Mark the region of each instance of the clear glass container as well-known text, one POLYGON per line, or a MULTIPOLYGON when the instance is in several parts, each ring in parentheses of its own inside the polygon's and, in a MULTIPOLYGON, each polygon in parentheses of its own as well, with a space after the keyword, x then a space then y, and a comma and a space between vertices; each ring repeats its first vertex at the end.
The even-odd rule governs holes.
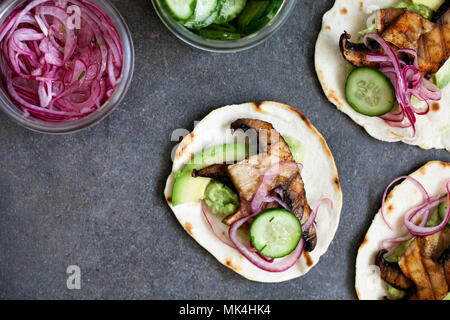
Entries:
MULTIPOLYGON (((120 36, 123 46, 123 67, 121 80, 115 91, 109 99, 97 110, 84 118, 54 123, 44 121, 30 117, 25 117, 24 113, 19 109, 4 90, 0 88, 0 108, 13 120, 24 127, 34 131, 53 134, 61 134, 74 132, 90 126, 99 122, 109 115, 120 103, 124 97, 130 85, 134 70, 134 48, 130 32, 122 16, 109 0, 90 0, 103 10, 110 18, 114 24, 120 36)), ((0 26, 15 8, 27 0, 5 0, 0 5, 0 26)))
POLYGON ((204 38, 190 31, 172 17, 163 5, 163 0, 152 0, 153 5, 160 19, 171 32, 180 39, 194 47, 208 51, 215 52, 235 52, 245 50, 253 47, 261 43, 275 32, 285 23, 295 7, 297 0, 285 0, 279 10, 276 16, 264 27, 255 33, 237 40, 216 40, 204 38))

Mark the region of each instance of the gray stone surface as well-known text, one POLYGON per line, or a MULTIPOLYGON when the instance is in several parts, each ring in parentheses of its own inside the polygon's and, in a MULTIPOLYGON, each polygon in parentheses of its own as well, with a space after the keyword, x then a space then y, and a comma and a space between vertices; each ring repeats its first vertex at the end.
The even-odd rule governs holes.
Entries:
POLYGON ((129 23, 136 47, 136 74, 125 101, 110 117, 96 126, 72 135, 50 136, 30 132, 11 122, 4 114, 0 115, 0 298, 45 298, 84 299, 88 298, 167 299, 354 299, 354 266, 357 248, 380 203, 383 190, 391 179, 414 170, 429 160, 437 159, 450 161, 449 152, 433 150, 426 151, 399 143, 389 144, 372 139, 357 125, 331 105, 323 94, 315 74, 313 64, 314 46, 324 12, 331 7, 332 1, 300 1, 287 24, 264 44, 248 51, 236 54, 211 54, 189 47, 176 38, 163 26, 147 0, 115 0, 116 4, 129 23), (215 107, 237 102, 272 100, 287 103, 303 111, 324 135, 336 159, 344 194, 344 203, 339 230, 328 252, 311 272, 302 278, 279 284, 264 284, 249 282, 220 264, 191 238, 177 222, 164 200, 163 187, 171 166, 170 153, 175 143, 170 142, 170 134, 177 128, 193 129, 194 120, 199 120, 215 107), (66 267, 73 264, 81 266, 82 290, 69 291, 66 287, 66 267))

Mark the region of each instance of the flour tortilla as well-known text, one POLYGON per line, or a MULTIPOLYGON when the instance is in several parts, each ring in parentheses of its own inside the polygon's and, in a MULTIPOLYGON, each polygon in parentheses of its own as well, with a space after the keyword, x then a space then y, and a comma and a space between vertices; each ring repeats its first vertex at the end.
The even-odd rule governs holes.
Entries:
POLYGON ((373 137, 380 140, 390 142, 401 141, 405 143, 418 146, 424 149, 429 149, 433 148, 450 150, 450 85, 446 86, 442 91, 443 98, 438 102, 434 103, 432 110, 426 116, 417 116, 416 126, 417 130, 415 138, 411 138, 412 134, 412 129, 393 128, 377 117, 368 117, 358 113, 348 104, 345 98, 345 85, 347 73, 347 63, 339 50, 339 38, 345 30, 353 36, 352 41, 354 41, 359 37, 358 32, 366 28, 368 19, 372 10, 378 8, 386 8, 400 1, 397 0, 336 0, 334 7, 323 16, 322 28, 317 40, 315 52, 315 67, 322 87, 327 97, 339 109, 360 125, 373 137))
MULTIPOLYGON (((197 124, 193 132, 185 137, 177 149, 174 160, 172 172, 168 178, 164 193, 168 204, 183 227, 196 241, 213 255, 220 262, 246 278, 250 280, 262 282, 279 282, 289 280, 300 276, 306 273, 318 262, 320 257, 325 253, 333 238, 338 226, 342 203, 342 194, 337 172, 333 157, 324 139, 306 117, 295 109, 286 105, 272 102, 264 102, 259 104, 249 103, 224 107, 213 111, 197 124), (330 198, 334 204, 333 211, 325 205, 319 210, 316 227, 318 240, 316 248, 310 253, 304 253, 299 262, 288 270, 281 273, 273 273, 261 270, 252 264, 236 250, 221 242, 214 234, 205 220, 201 211, 200 201, 191 202, 172 207, 171 199, 174 180, 174 172, 183 168, 193 155, 213 146, 233 142, 228 140, 225 133, 230 127, 231 123, 240 118, 248 118, 257 119, 269 122, 282 134, 295 138, 303 144, 305 150, 304 154, 302 176, 304 182, 308 203, 312 206, 323 198, 330 198)), ((222 224, 223 232, 227 232, 228 227, 222 224)))
MULTIPOLYGON (((355 287, 359 299, 364 300, 373 300, 382 299, 387 296, 387 285, 381 278, 378 270, 375 266, 375 257, 380 249, 383 240, 404 236, 408 234, 403 222, 404 215, 410 209, 424 202, 422 194, 414 184, 408 180, 404 180, 401 184, 397 185, 388 195, 385 205, 385 211, 387 219, 394 229, 390 230, 382 219, 380 210, 376 215, 359 249, 356 262, 356 278, 355 287)), ((430 196, 442 195, 446 194, 445 183, 450 177, 450 163, 438 161, 433 161, 426 164, 418 170, 410 175, 421 183, 425 188, 430 196)))

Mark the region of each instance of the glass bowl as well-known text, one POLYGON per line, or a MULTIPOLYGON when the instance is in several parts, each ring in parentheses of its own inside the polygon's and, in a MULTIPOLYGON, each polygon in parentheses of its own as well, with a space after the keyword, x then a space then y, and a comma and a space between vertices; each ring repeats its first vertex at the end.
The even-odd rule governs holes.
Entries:
POLYGON ((214 52, 237 52, 251 48, 261 43, 275 32, 285 23, 295 7, 297 0, 285 0, 279 10, 276 16, 264 27, 255 33, 237 40, 214 40, 204 38, 190 31, 177 21, 168 13, 163 4, 163 0, 152 0, 153 5, 157 14, 166 27, 178 38, 194 47, 204 50, 214 52))
MULTIPOLYGON (((4 111, 9 117, 22 126, 28 129, 42 133, 57 134, 71 133, 90 126, 99 122, 109 115, 120 103, 124 97, 130 85, 134 70, 134 48, 130 32, 122 16, 109 0, 90 0, 102 9, 110 18, 116 27, 121 39, 123 46, 123 67, 121 80, 115 91, 109 99, 97 110, 91 114, 83 118, 61 122, 48 122, 30 117, 25 117, 24 113, 19 109, 16 106, 4 89, 0 89, 0 109, 4 111)), ((0 5, 0 26, 14 9, 27 0, 5 0, 0 5)))

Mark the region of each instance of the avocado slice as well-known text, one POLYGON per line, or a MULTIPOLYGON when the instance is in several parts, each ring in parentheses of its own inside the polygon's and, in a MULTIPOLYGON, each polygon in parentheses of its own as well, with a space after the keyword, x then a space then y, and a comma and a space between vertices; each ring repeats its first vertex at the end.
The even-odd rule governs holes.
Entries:
POLYGON ((450 300, 450 291, 445 298, 442 300, 450 300))
POLYGON ((199 170, 214 164, 225 163, 231 163, 243 160, 250 155, 250 149, 249 145, 240 143, 234 143, 232 144, 226 144, 212 147, 195 156, 191 160, 182 170, 175 173, 175 181, 172 196, 172 205, 174 206, 203 198, 204 192, 211 179, 199 177, 192 177, 192 172, 194 169, 199 170))
POLYGON ((441 5, 446 1, 444 0, 412 0, 413 4, 426 6, 435 11, 437 11, 441 5))
POLYGON ((305 149, 302 143, 298 140, 292 137, 288 136, 283 136, 283 137, 285 141, 288 145, 294 159, 294 161, 299 163, 303 161, 305 153, 305 149))
POLYGON ((450 81, 450 59, 447 59, 447 60, 443 66, 439 69, 435 75, 435 78, 437 86, 441 89, 442 89, 447 86, 447 85, 450 81))
POLYGON ((401 290, 398 289, 388 284, 388 295, 391 300, 399 300, 404 298, 406 294, 405 291, 401 290))
MULTIPOLYGON (((446 215, 448 209, 448 205, 447 200, 444 200, 438 207, 438 208, 439 224, 443 221, 446 215)), ((450 227, 450 220, 447 224, 447 227, 450 227)))
POLYGON ((406 241, 398 245, 389 255, 390 256, 385 257, 385 260, 392 263, 397 263, 399 262, 401 257, 406 250, 414 239, 410 239, 412 240, 406 241))
POLYGON ((431 8, 425 5, 421 4, 412 3, 409 1, 403 1, 393 6, 393 8, 406 8, 408 11, 422 15, 425 18, 430 20, 433 16, 434 12, 431 8))

